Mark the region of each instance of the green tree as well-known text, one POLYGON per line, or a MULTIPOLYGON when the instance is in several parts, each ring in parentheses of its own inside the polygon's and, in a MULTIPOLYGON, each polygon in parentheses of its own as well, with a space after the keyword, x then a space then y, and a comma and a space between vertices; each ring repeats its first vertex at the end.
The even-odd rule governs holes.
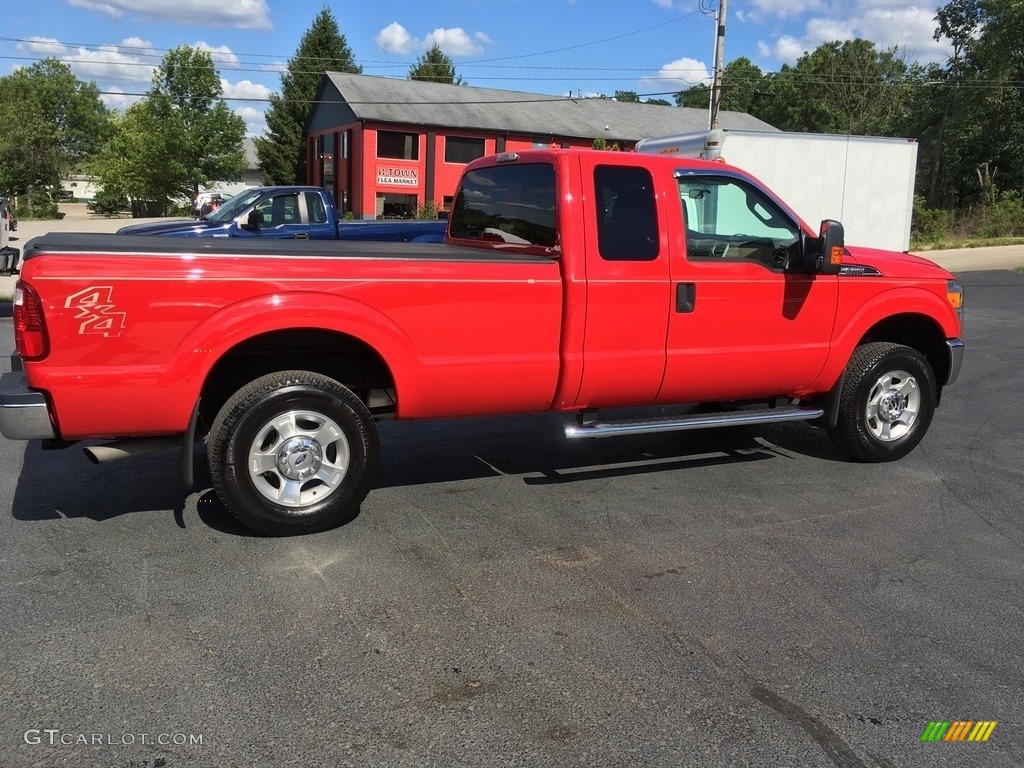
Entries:
POLYGON ((306 148, 305 129, 323 74, 327 72, 362 74, 362 68, 356 64, 353 53, 328 7, 324 6, 301 39, 295 56, 288 61, 287 68, 281 77, 280 93, 271 95, 266 117, 268 134, 255 140, 257 154, 262 170, 264 181, 269 184, 289 184, 304 183, 306 179, 306 148))
MULTIPOLYGON (((758 113, 766 111, 763 97, 771 96, 766 89, 766 77, 762 71, 746 57, 740 57, 728 63, 723 69, 721 110, 744 112, 760 117, 758 113)), ((708 109, 710 102, 710 86, 701 84, 675 94, 676 105, 686 107, 708 109)))
POLYGON ((908 81, 908 66, 895 48, 879 52, 870 40, 855 39, 826 43, 800 58, 795 66, 784 65, 780 72, 766 79, 762 88, 773 96, 759 102, 757 116, 783 130, 860 135, 891 135, 898 124, 905 120, 912 89, 908 81))
POLYGON ((616 90, 613 96, 614 100, 621 103, 640 103, 641 100, 636 92, 630 91, 616 90))
POLYGON ((953 43, 952 54, 947 64, 947 85, 942 113, 946 125, 937 153, 943 165, 942 178, 955 192, 952 198, 961 204, 979 198, 991 200, 995 192, 991 185, 996 177, 1003 189, 1024 192, 1024 23, 1020 0, 955 0, 937 9, 935 39, 945 36, 953 43))
POLYGON ((243 145, 245 121, 230 109, 222 97, 223 91, 220 77, 208 53, 184 45, 167 52, 154 75, 152 87, 148 93, 148 107, 159 123, 162 136, 172 138, 175 150, 166 155, 166 169, 173 196, 194 197, 200 187, 219 180, 232 181, 241 179, 246 167, 243 145))
POLYGON ((105 190, 115 191, 132 199, 135 214, 156 215, 164 213, 174 199, 192 198, 200 187, 219 180, 228 181, 240 179, 246 167, 243 143, 245 122, 230 110, 223 99, 221 81, 208 53, 184 45, 167 52, 153 77, 153 83, 145 98, 131 107, 122 118, 116 120, 114 135, 93 166, 105 190))
POLYGON ((408 79, 413 80, 462 85, 468 84, 456 72, 453 60, 443 52, 439 45, 435 44, 416 60, 409 70, 408 79))
POLYGON ((35 188, 54 186, 97 151, 107 134, 107 111, 100 99, 96 84, 79 82, 68 66, 53 59, 47 59, 0 78, 0 191, 9 194, 24 194, 35 188))

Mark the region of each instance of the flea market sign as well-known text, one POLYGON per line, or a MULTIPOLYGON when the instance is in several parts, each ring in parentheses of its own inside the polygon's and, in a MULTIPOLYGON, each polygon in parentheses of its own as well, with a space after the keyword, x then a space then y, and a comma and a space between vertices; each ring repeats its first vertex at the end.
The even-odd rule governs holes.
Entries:
POLYGON ((418 169, 414 168, 403 168, 383 166, 378 166, 377 171, 377 184, 381 185, 404 186, 414 187, 418 186, 418 169))

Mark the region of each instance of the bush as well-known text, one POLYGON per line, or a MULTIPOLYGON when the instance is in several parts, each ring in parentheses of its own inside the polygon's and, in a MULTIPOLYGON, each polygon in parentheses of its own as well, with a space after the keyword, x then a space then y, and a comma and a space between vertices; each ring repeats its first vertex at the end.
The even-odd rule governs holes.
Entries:
POLYGON ((418 207, 416 214, 416 219, 436 219, 438 215, 438 209, 435 201, 431 200, 418 207))
POLYGON ((131 200, 131 212, 133 218, 153 218, 165 216, 169 208, 169 204, 167 200, 136 200, 131 200))
POLYGON ((59 212, 58 205, 47 192, 38 192, 33 195, 22 195, 18 197, 17 206, 15 210, 15 219, 60 219, 64 216, 59 212))
POLYGON ((931 243, 941 243, 951 238, 955 223, 955 216, 953 212, 939 209, 929 209, 925 207, 924 197, 915 197, 914 201, 911 234, 912 239, 918 242, 931 243))
POLYGON ((112 191, 99 191, 94 198, 92 209, 97 213, 104 215, 114 215, 119 213, 128 207, 128 202, 126 198, 112 191))
POLYGON ((1024 203, 1018 194, 1010 192, 999 193, 994 203, 983 208, 980 212, 980 218, 976 235, 986 238, 1014 237, 1024 235, 1024 203))

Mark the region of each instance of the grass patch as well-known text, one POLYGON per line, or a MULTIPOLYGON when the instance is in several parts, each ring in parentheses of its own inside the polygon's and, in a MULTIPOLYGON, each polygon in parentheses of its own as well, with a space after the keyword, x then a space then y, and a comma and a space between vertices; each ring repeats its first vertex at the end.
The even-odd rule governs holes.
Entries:
POLYGON ((1019 273, 1024 274, 1024 266, 1019 266, 1014 269, 1015 272, 1019 273))
POLYGON ((0 303, 5 302, 13 302, 13 294, 8 294, 0 293, 0 303))
POLYGON ((985 247, 1016 245, 1024 244, 1024 237, 1005 237, 1003 238, 981 238, 957 240, 953 239, 940 241, 930 241, 926 242, 912 241, 910 245, 910 251, 946 250, 985 247))

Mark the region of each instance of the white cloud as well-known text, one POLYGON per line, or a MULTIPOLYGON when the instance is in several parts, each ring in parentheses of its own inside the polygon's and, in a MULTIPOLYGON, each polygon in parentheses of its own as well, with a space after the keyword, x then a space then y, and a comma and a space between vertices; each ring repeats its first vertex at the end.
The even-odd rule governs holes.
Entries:
POLYGON ((412 52, 418 43, 408 31, 398 22, 393 22, 378 33, 374 41, 380 49, 385 52, 403 55, 412 52))
POLYGON ((427 35, 423 41, 423 48, 429 48, 436 44, 448 55, 458 55, 469 56, 478 55, 484 51, 479 39, 472 38, 461 28, 438 28, 427 35))
MULTIPOLYGON (((132 36, 115 45, 104 45, 93 48, 75 47, 62 44, 55 40, 46 38, 34 38, 18 44, 18 49, 32 54, 53 57, 67 64, 78 78, 87 82, 92 81, 102 84, 119 84, 131 90, 148 87, 151 82, 153 72, 161 57, 150 42, 132 36)), ((111 90, 106 87, 102 90, 111 90)))
POLYGON ((72 50, 53 38, 33 37, 18 43, 18 50, 26 53, 37 54, 43 57, 56 57, 72 50))
POLYGON ((793 63, 808 50, 816 46, 809 46, 804 42, 788 35, 781 35, 770 45, 763 42, 758 43, 759 54, 764 58, 771 58, 783 63, 793 63))
POLYGON ((934 10, 914 7, 898 7, 894 10, 881 9, 869 11, 860 22, 860 35, 874 41, 884 48, 897 46, 914 59, 925 61, 941 61, 947 59, 949 46, 946 40, 935 41, 933 37, 936 26, 934 10))
POLYGON ((268 0, 218 0, 214 3, 207 0, 65 0, 70 6, 90 10, 120 18, 127 14, 135 18, 185 23, 193 25, 234 27, 244 29, 272 29, 268 0))
POLYGON ((792 65, 803 54, 814 50, 823 43, 861 38, 873 41, 880 51, 896 46, 911 61, 941 61, 947 57, 948 42, 941 40, 937 42, 933 39, 935 9, 904 5, 900 0, 861 0, 857 5, 848 7, 842 18, 819 16, 810 18, 805 22, 803 36, 781 35, 769 41, 759 41, 757 45, 761 57, 792 65))
POLYGON ((214 67, 219 70, 224 68, 235 69, 241 67, 241 62, 229 47, 225 45, 217 46, 212 46, 204 41, 199 41, 190 46, 196 49, 208 53, 211 57, 214 67))
POLYGON ((393 22, 380 31, 375 38, 375 43, 384 52, 403 55, 426 50, 436 44, 449 56, 472 56, 481 54, 485 47, 493 42, 485 33, 477 32, 471 37, 463 28, 437 28, 421 39, 416 38, 404 26, 397 22, 393 22))
POLYGON ((653 0, 654 3, 661 8, 670 9, 673 7, 673 0, 653 0))
POLYGON ((107 108, 117 110, 122 112, 142 98, 142 96, 128 95, 121 89, 115 86, 111 86, 99 97, 107 108))
POLYGON ((251 107, 239 107, 233 111, 241 117, 242 117, 246 124, 246 136, 263 136, 267 131, 267 127, 264 110, 251 107))
POLYGON ((236 114, 242 117, 246 124, 246 134, 250 136, 263 135, 266 131, 265 111, 268 107, 267 101, 272 93, 271 89, 261 84, 246 80, 232 83, 222 78, 221 83, 223 96, 236 114))
POLYGON ((683 57, 662 66, 657 75, 641 78, 639 82, 642 90, 659 92, 684 90, 699 84, 711 84, 712 74, 705 63, 691 58, 683 57))
POLYGON ((227 80, 221 79, 224 99, 247 99, 263 101, 267 100, 272 93, 271 89, 261 84, 251 82, 250 80, 243 80, 236 83, 229 83, 227 80))
POLYGON ((818 44, 838 40, 848 40, 856 37, 853 19, 839 19, 811 18, 806 25, 806 39, 818 44))
POLYGON ((797 17, 809 12, 823 7, 823 0, 752 0, 752 4, 756 10, 751 16, 753 20, 759 21, 765 17, 784 18, 797 17))

